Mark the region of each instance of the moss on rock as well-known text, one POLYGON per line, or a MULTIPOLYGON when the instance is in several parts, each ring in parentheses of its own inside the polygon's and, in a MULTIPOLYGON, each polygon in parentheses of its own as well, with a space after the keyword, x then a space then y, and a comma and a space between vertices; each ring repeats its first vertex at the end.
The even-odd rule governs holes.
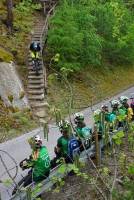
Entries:
POLYGON ((4 48, 0 47, 0 62, 9 62, 14 60, 12 59, 14 59, 12 54, 6 51, 4 48))

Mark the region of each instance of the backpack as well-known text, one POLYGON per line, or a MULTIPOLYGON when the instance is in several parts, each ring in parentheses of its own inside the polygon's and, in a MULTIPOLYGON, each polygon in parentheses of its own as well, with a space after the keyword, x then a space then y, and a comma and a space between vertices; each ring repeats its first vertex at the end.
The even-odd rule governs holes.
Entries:
POLYGON ((73 159, 74 154, 79 154, 80 150, 79 147, 79 143, 77 139, 73 137, 74 138, 71 138, 68 142, 68 155, 73 159))
POLYGON ((116 119, 116 115, 112 113, 111 114, 110 112, 109 117, 108 119, 110 123, 114 122, 116 119))
POLYGON ((88 127, 83 127, 82 129, 83 137, 86 138, 90 138, 92 133, 92 129, 88 127))

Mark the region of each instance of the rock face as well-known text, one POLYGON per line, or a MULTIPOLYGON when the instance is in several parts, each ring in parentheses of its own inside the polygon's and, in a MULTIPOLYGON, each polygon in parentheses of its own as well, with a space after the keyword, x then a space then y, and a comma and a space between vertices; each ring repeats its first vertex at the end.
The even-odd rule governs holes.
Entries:
POLYGON ((13 106, 17 106, 18 108, 22 109, 26 107, 29 107, 28 101, 25 95, 22 99, 19 98, 21 93, 24 91, 22 83, 18 75, 14 64, 12 63, 10 63, 0 62, 0 97, 2 98, 6 105, 11 105, 10 101, 8 100, 8 96, 11 95, 13 95, 13 106))

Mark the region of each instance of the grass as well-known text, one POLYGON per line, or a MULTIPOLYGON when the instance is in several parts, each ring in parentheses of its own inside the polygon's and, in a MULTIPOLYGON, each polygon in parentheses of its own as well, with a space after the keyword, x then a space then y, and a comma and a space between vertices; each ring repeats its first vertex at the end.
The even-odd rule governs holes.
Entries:
MULTIPOLYGON (((81 71, 82 72, 77 73, 74 77, 69 80, 71 86, 73 90, 73 107, 72 111, 75 112, 91 105, 92 100, 94 104, 104 99, 105 98, 113 96, 121 91, 126 89, 129 87, 134 85, 134 66, 104 66, 106 67, 86 68, 81 71)), ((60 82, 55 78, 49 80, 49 77, 48 80, 48 101, 51 105, 55 105, 58 108, 62 110, 63 117, 64 115, 65 117, 68 113, 68 107, 67 103, 68 101, 69 91, 67 86, 65 86, 64 81, 60 82)), ((51 78, 52 74, 48 76, 51 78)))

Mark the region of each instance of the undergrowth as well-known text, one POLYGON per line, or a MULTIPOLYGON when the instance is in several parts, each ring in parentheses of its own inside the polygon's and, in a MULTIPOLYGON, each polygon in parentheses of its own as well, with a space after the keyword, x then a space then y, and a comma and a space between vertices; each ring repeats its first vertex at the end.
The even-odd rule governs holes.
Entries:
POLYGON ((28 108, 21 110, 19 108, 11 106, 7 106, 2 102, 4 101, 0 100, 0 143, 5 141, 9 139, 11 139, 16 136, 18 136, 23 133, 23 134, 37 127, 37 125, 34 120, 31 112, 28 108))
MULTIPOLYGON (((11 34, 8 33, 8 29, 6 25, 6 17, 7 13, 6 6, 4 1, 0 2, 1 12, 1 27, 0 32, 1 32, 0 36, 1 46, 6 48, 14 57, 15 61, 20 65, 24 65, 25 64, 25 60, 28 49, 27 50, 30 37, 30 35, 32 32, 33 26, 36 20, 37 13, 35 13, 36 8, 37 9, 41 9, 40 4, 34 4, 33 5, 32 0, 24 0, 22 1, 16 1, 12 3, 14 3, 13 12, 13 19, 14 17, 13 26, 13 33, 11 34), (34 11, 34 15, 33 13, 34 11)), ((8 52, 6 56, 9 58, 5 60, 4 58, 4 56, 2 61, 8 61, 14 58, 8 57, 8 52)))

